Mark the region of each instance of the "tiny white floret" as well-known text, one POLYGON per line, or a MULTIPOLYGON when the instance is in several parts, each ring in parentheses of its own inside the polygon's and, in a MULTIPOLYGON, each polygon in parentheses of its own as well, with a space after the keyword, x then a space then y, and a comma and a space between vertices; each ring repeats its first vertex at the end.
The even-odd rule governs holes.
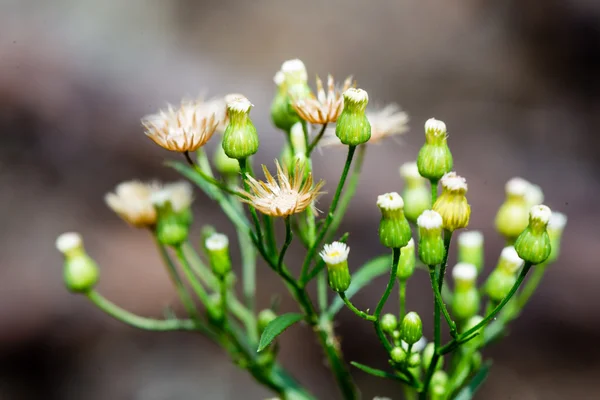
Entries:
POLYGON ((320 255, 327 265, 336 265, 346 261, 348 257, 350 249, 345 243, 339 242, 336 241, 330 244, 326 244, 323 251, 320 252, 320 255))
POLYGON ((384 194, 378 196, 377 201, 377 205, 380 209, 391 210, 391 211, 396 210, 403 209, 404 205, 404 202, 401 196, 396 192, 392 192, 384 194))
POLYGON ((460 262, 455 265, 452 271, 452 276, 454 280, 459 281, 464 281, 471 282, 475 280, 477 276, 477 267, 471 263, 460 262))
POLYGON ((425 131, 437 134, 446 134, 447 130, 446 125, 443 121, 435 119, 436 118, 431 118, 426 121, 425 126, 425 131))
POLYGON ((469 247, 480 247, 483 245, 484 237, 481 231, 474 230, 472 231, 468 231, 460 233, 458 237, 458 241, 460 246, 469 247))
POLYGON ((425 210, 417 219, 417 225, 421 228, 428 230, 437 229, 441 229, 443 222, 441 215, 435 211, 431 210, 425 210))
POLYGON ((357 104, 360 103, 364 103, 368 102, 368 94, 365 90, 357 88, 348 88, 343 94, 345 101, 346 101, 357 104))
POLYGON ((531 208, 530 213, 530 218, 535 221, 541 222, 543 224, 548 224, 551 218, 552 213, 549 207, 548 207, 544 205, 536 205, 531 208))
POLYGON ((226 235, 219 233, 215 233, 206 239, 205 244, 206 248, 210 251, 219 251, 224 249, 228 247, 229 243, 228 237, 226 235))
POLYGON ((68 232, 60 235, 57 239, 55 244, 57 249, 64 254, 70 251, 82 247, 82 238, 80 234, 73 232, 68 232))
POLYGON ((552 212, 548 225, 548 229, 550 229, 558 231, 562 231, 566 225, 567 221, 567 216, 564 214, 560 212, 552 212))
MULTIPOLYGON (((515 177, 506 182, 505 188, 506 194, 516 196, 525 196, 530 189, 532 185, 529 181, 519 177, 515 177)), ((537 204, 539 203, 534 203, 537 204)))
POLYGON ((448 172, 441 178, 440 182, 443 188, 450 191, 467 191, 468 187, 465 178, 457 175, 456 172, 448 172))
POLYGON ((524 260, 520 258, 514 247, 515 246, 508 246, 503 249, 500 256, 500 261, 505 263, 509 270, 514 271, 518 270, 524 262, 524 260))

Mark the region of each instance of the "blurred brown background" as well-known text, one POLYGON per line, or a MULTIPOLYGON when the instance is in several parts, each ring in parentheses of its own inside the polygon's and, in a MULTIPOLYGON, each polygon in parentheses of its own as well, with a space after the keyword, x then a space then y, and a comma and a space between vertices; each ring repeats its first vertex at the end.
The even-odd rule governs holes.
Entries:
MULTIPOLYGON (((486 352, 496 360, 490 378, 478 396, 482 399, 595 399, 600 397, 600 331, 597 256, 600 190, 597 129, 600 124, 600 2, 589 0, 504 1, 474 0, 317 1, 257 0, 103 0, 0 0, 0 198, 2 229, 0 235, 0 399, 96 400, 235 399, 263 399, 270 395, 229 362, 218 347, 195 335, 142 333, 110 320, 81 298, 67 294, 61 282, 61 258, 53 246, 56 235, 70 229, 83 233, 88 250, 102 266, 101 292, 125 307, 144 315, 156 315, 177 302, 146 234, 127 227, 103 205, 103 195, 123 179, 177 176, 160 165, 167 154, 144 137, 139 118, 187 95, 244 92, 255 105, 253 116, 263 141, 258 161, 268 161, 277 156, 283 137, 269 125, 268 109, 274 90, 271 78, 283 60, 298 57, 306 62, 310 76, 332 72, 340 78, 352 73, 376 105, 396 101, 410 114, 412 130, 399 142, 370 148, 361 185, 344 228, 349 231, 353 266, 383 251, 376 236, 377 219, 376 194, 401 189, 397 166, 414 158, 423 139, 422 125, 432 115, 447 122, 457 170, 468 179, 473 213, 471 226, 485 230, 488 264, 492 266, 502 245, 492 226, 493 216, 502 199, 504 181, 518 174, 544 187, 547 204, 569 215, 561 260, 553 266, 522 318, 514 323, 510 338, 486 352)), ((338 396, 310 331, 296 326, 281 337, 283 362, 323 400, 338 396)), ((384 367, 384 358, 370 326, 344 310, 339 316, 339 330, 348 359, 384 367)), ((424 274, 413 279, 409 288, 409 308, 423 313, 429 330, 431 302, 424 274)), ((353 371, 367 399, 379 394, 401 399, 397 385, 353 371)), ((317 156, 316 171, 332 184, 343 164, 344 151, 328 150, 317 156)), ((285 291, 266 267, 260 273, 260 303, 267 307, 271 293, 285 291)), ((216 208, 198 194, 196 227, 211 222, 227 232, 229 225, 209 215, 216 208)), ((385 282, 377 281, 355 299, 361 307, 373 307, 385 282)), ((284 300, 283 309, 293 309, 291 302, 284 300)))

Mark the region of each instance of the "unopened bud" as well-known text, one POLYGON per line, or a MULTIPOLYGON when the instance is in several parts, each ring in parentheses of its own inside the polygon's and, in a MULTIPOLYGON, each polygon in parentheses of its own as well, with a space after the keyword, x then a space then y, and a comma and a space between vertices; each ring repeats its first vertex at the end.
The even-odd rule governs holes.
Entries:
POLYGON ((350 249, 345 243, 339 242, 324 245, 324 249, 320 254, 327 266, 329 286, 336 292, 345 292, 351 284, 351 277, 347 260, 350 249))
POLYGON ((535 265, 543 263, 550 256, 551 250, 551 242, 547 230, 547 226, 551 217, 551 211, 546 205, 538 205, 531 208, 529 220, 529 224, 517 239, 515 243, 515 248, 520 258, 535 265))
POLYGON ((411 238, 406 246, 402 247, 400 253, 400 257, 396 277, 401 280, 406 280, 412 276, 414 272, 416 265, 416 261, 414 240, 411 238))
POLYGON ((422 212, 432 207, 431 194, 426 185, 426 181, 419 173, 416 162, 404 163, 400 168, 400 173, 405 181, 405 186, 403 190, 402 195, 405 203, 404 210, 406 216, 409 221, 415 222, 422 212))
POLYGON ((391 360, 398 364, 403 363, 406 359, 406 354, 404 350, 400 347, 395 347, 391 350, 390 354, 391 360))
POLYGON ((453 158, 447 143, 447 135, 446 126, 444 122, 431 118, 425 123, 425 130, 426 142, 419 152, 417 160, 418 169, 421 176, 428 179, 437 181, 447 173, 451 171, 453 166, 453 158))
POLYGON ((442 188, 442 193, 433 205, 433 210, 437 212, 441 215, 443 222, 443 228, 450 231, 467 227, 469 222, 471 209, 467 201, 466 194, 468 187, 465 179, 457 175, 453 171, 444 175, 440 181, 442 188))
POLYGON ((175 247, 181 245, 187 240, 189 231, 189 222, 186 218, 182 218, 180 214, 176 213, 173 207, 172 199, 168 190, 164 189, 153 194, 151 200, 157 211, 158 218, 156 226, 156 234, 158 239, 161 244, 175 247))
POLYGON ((382 215, 379 227, 379 232, 380 242, 385 246, 389 248, 401 248, 407 245, 410 240, 412 235, 409 224, 404 214, 403 210, 404 204, 403 200, 397 192, 388 193, 378 196, 377 203, 382 215))
POLYGON ((452 269, 452 274, 455 284, 455 292, 452 297, 452 311, 456 318, 460 320, 466 320, 479 312, 480 302, 480 298, 479 293, 476 287, 477 269, 474 265, 466 263, 459 263, 452 269))
POLYGON ((351 88, 344 92, 344 108, 336 123, 336 135, 344 145, 357 146, 367 142, 371 136, 371 126, 368 119, 365 114, 366 107, 368 102, 368 96, 367 92, 361 89, 351 88))
POLYGON ((259 142, 257 131, 249 116, 252 105, 249 100, 243 97, 237 97, 226 106, 230 121, 224 133, 222 146, 225 153, 228 157, 236 159, 244 159, 258 152, 259 142))
POLYGON ((496 216, 495 221, 496 228, 500 234, 504 236, 510 244, 513 242, 527 226, 528 220, 529 205, 526 198, 527 193, 531 186, 529 182, 521 178, 513 178, 507 182, 505 187, 506 195, 506 200, 501 206, 496 216))
POLYGON ((218 233, 215 233, 205 240, 205 247, 208 254, 210 265, 213 272, 216 276, 222 279, 231 271, 231 261, 229 253, 229 241, 226 235, 218 233))
MULTIPOLYGON (((477 332, 481 333, 476 337, 475 337, 463 345, 472 349, 476 349, 483 345, 485 340, 483 335, 483 331, 484 327, 480 327, 477 332)), ((475 315, 467 320, 464 326, 464 332, 469 331, 478 325, 484 318, 479 315, 475 315)))
POLYGON ((490 299, 498 304, 510 291, 517 279, 516 274, 517 272, 523 264, 523 260, 518 255, 513 246, 508 246, 503 249, 497 265, 493 272, 490 275, 485 285, 486 292, 490 299))
POLYGON ((426 265, 431 266, 439 264, 443 262, 446 253, 442 233, 442 227, 443 223, 442 218, 438 213, 432 210, 425 210, 417 220, 417 224, 419 228, 419 242, 418 251, 420 260, 426 265))
POLYGON ((411 353, 408 360, 408 365, 411 367, 417 367, 421 365, 421 361, 422 361, 420 353, 411 353))
POLYGON ((416 312, 409 312, 403 319, 400 327, 401 337, 403 341, 410 345, 416 343, 422 336, 422 324, 421 320, 419 316, 416 312))
POLYGON ((383 315, 380 322, 382 330, 390 334, 396 329, 398 324, 397 319, 393 314, 388 313, 383 315))
POLYGON ((304 133, 304 129, 303 124, 299 122, 294 124, 291 130, 291 134, 290 138, 293 150, 295 154, 301 153, 305 153, 307 148, 306 139, 304 133))
POLYGON ((221 143, 221 145, 217 146, 215 149, 213 157, 213 161, 216 168, 219 173, 224 176, 237 176, 240 172, 240 168, 238 160, 234 158, 231 158, 226 155, 221 143))
POLYGON ((552 212, 552 214, 547 227, 548 234, 550 238, 551 244, 551 253, 547 261, 547 262, 551 262, 555 261, 558 257, 560 252, 560 248, 562 237, 563 232, 567 222, 567 217, 565 214, 558 212, 552 212))
POLYGON ((79 234, 70 232, 71 233, 65 233, 59 236, 56 241, 56 247, 64 256, 64 282, 69 291, 76 293, 85 293, 93 289, 97 282, 99 277, 99 271, 97 266, 93 259, 88 256, 83 246, 82 239, 79 234))
POLYGON ((259 332, 262 336, 262 334, 269 323, 270 323, 277 318, 276 314, 273 310, 269 309, 263 309, 258 315, 258 320, 257 324, 259 332))
POLYGON ((484 258, 484 244, 483 246, 484 238, 482 232, 478 231, 467 231, 459 234, 458 239, 458 261, 472 264, 476 266, 479 273, 483 270, 484 258))
POLYGON ((285 80, 285 73, 281 71, 278 71, 274 78, 274 81, 277 86, 277 92, 272 102, 270 112, 272 121, 276 127, 286 132, 289 132, 292 126, 299 121, 299 118, 295 112, 291 109, 290 100, 288 93, 288 85, 285 80))

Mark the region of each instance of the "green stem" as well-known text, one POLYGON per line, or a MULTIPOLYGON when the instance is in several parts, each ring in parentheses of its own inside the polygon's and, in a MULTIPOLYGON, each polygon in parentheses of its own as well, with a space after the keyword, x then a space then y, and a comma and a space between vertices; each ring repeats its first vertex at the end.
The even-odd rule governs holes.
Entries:
POLYGON ((391 274, 385 291, 378 303, 375 310, 374 315, 374 324, 376 332, 380 340, 384 346, 387 352, 390 353, 392 349, 392 346, 386 337, 381 327, 380 321, 380 317, 383 309, 393 289, 396 279, 397 272, 401 249, 399 248, 392 248, 392 253, 393 251, 391 274))
POLYGON ((285 241, 278 258, 277 267, 277 272, 281 274, 283 267, 283 263, 285 255, 292 241, 293 237, 289 215, 284 219, 285 223, 286 231, 285 241))
POLYGON ((322 313, 326 311, 328 307, 328 290, 327 275, 325 271, 321 271, 317 276, 317 296, 319 308, 320 312, 322 313))
POLYGON ((406 292, 407 280, 403 279, 399 279, 399 321, 400 323, 403 319, 406 312, 406 292))
POLYGON ((368 321, 375 321, 376 317, 360 310, 356 307, 353 304, 347 297, 344 292, 338 292, 339 297, 343 300, 347 307, 352 311, 358 316, 368 321))
POLYGON ((181 264, 184 273, 192 288, 201 302, 207 307, 210 303, 209 297, 202 284, 195 275, 185 254, 181 245, 175 248, 176 254, 181 264))
POLYGON ((203 171, 191 158, 188 151, 183 153, 188 163, 192 167, 193 167, 200 177, 212 185, 217 187, 223 191, 236 196, 246 198, 243 194, 231 189, 224 183, 217 180, 208 174, 203 171))
MULTIPOLYGON (((263 236, 260 222, 255 208, 250 204, 248 207, 250 211, 252 219, 254 223, 256 231, 256 237, 258 246, 264 247, 263 236)), ((247 158, 238 159, 239 163, 245 190, 249 191, 250 189, 246 179, 249 174, 249 167, 247 158)))
POLYGON ((321 139, 323 136, 325 132, 327 127, 327 123, 323 124, 321 129, 319 133, 313 140, 308 147, 306 154, 309 158, 312 152, 316 147, 318 143, 321 139))
POLYGON ((122 322, 139 329, 153 331, 171 331, 180 330, 189 331, 200 330, 209 335, 214 337, 214 333, 207 328, 192 320, 182 320, 178 319, 160 320, 150 318, 142 317, 125 310, 108 300, 95 290, 92 290, 84 295, 100 309, 112 317, 122 322))
POLYGON ((438 184, 439 180, 431 179, 430 182, 431 187, 431 191, 432 207, 435 202, 436 202, 438 194, 438 184))
POLYGON ((319 231, 317 238, 309 249, 302 266, 300 280, 303 282, 309 270, 309 268, 318 248, 326 233, 333 219, 340 197, 343 188, 349 171, 356 148, 356 146, 348 146, 348 153, 344 167, 334 196, 327 216, 325 222, 319 231))
POLYGON ((530 262, 526 262, 521 271, 515 283, 505 298, 495 307, 493 311, 486 316, 482 321, 467 331, 462 333, 453 340, 441 348, 440 347, 439 353, 443 355, 453 350, 457 344, 465 343, 469 338, 469 340, 477 334, 479 330, 495 317, 510 300, 516 292, 526 276, 532 265, 530 262))
POLYGON ((272 253, 276 253, 276 242, 274 228, 273 224, 273 220, 270 216, 263 214, 262 218, 265 229, 265 242, 267 250, 272 253))
POLYGON ((188 241, 182 245, 184 253, 190 262, 190 266, 194 272, 207 287, 214 291, 218 290, 219 282, 210 269, 202 260, 196 252, 193 247, 188 241))
POLYGON ((442 264, 440 266, 440 270, 438 278, 438 291, 442 292, 441 291, 444 283, 445 275, 450 247, 453 232, 444 229, 444 241, 445 253, 442 264))
MULTIPOLYGON (((456 324, 452 319, 449 313, 443 300, 440 292, 436 282, 435 266, 430 266, 430 278, 432 287, 434 294, 434 299, 436 307, 441 311, 450 329, 450 333, 452 337, 456 337, 456 324)), ((439 348, 439 342, 438 345, 439 348)))

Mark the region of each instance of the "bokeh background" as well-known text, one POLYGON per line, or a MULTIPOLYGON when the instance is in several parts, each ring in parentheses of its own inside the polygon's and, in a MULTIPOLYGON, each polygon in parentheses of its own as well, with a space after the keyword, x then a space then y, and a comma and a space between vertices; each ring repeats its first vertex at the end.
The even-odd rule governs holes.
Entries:
MULTIPOLYGON (((177 178, 162 166, 163 158, 174 158, 143 137, 140 117, 182 97, 242 92, 256 105, 252 113, 263 143, 257 161, 268 162, 277 156, 284 137, 269 124, 268 107, 275 89, 271 79, 283 60, 299 57, 307 64, 310 76, 332 72, 340 78, 352 73, 376 105, 397 102, 411 115, 411 130, 402 139, 370 147, 361 184, 343 229, 351 232, 352 267, 383 251, 376 236, 378 212, 373 202, 377 194, 402 188, 396 167, 414 158, 423 140, 422 123, 432 115, 447 122, 457 170, 468 179, 473 212, 471 226, 485 231, 488 268, 492 268, 503 242, 493 230, 493 215, 502 201, 504 181, 520 175, 544 187, 547 204, 569 215, 561 260, 551 268, 521 319, 513 323, 510 338, 486 351, 495 361, 490 378, 477 397, 483 399, 595 399, 600 397, 600 308, 598 255, 600 108, 600 2, 589 0, 455 0, 327 0, 127 0, 0 0, 0 338, 0 399, 92 400, 263 399, 270 395, 230 363, 218 347, 193 334, 141 333, 111 320, 81 298, 66 293, 61 280, 61 258, 54 248, 54 237, 66 230, 79 230, 102 269, 101 292, 123 306, 140 314, 160 316, 165 307, 179 307, 147 234, 127 227, 103 205, 103 195, 124 179, 177 178)), ((309 328, 297 326, 281 337, 283 363, 322 399, 336 399, 337 393, 309 328)), ((370 326, 345 310, 339 314, 338 328, 347 359, 384 367, 383 355, 370 326)), ((431 303, 425 275, 414 278, 409 287, 409 309, 420 311, 429 330, 431 303)), ((329 148, 316 156, 316 174, 335 183, 346 154, 329 148)), ((367 400, 378 394, 401 399, 397 385, 353 371, 367 400)), ((228 232, 228 224, 214 216, 216 208, 199 194, 196 203, 196 227, 209 222, 228 232)), ((272 292, 286 293, 267 268, 261 269, 259 303, 267 307, 272 292)), ((355 298, 360 307, 373 307, 385 284, 379 279, 355 298)), ((283 311, 295 307, 284 294, 283 311)))

